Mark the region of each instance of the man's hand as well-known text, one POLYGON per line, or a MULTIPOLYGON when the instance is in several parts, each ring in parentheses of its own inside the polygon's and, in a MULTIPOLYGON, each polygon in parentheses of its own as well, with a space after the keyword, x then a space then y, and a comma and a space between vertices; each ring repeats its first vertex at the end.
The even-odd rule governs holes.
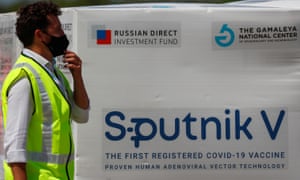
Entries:
POLYGON ((81 60, 74 52, 70 51, 67 50, 65 53, 63 62, 65 63, 65 67, 69 68, 73 77, 74 87, 74 94, 73 94, 76 105, 84 109, 90 108, 89 107, 89 100, 88 95, 86 91, 82 76, 82 62, 81 60))
POLYGON ((81 60, 74 52, 67 50, 66 51, 64 55, 64 59, 63 62, 65 63, 65 67, 66 67, 71 71, 72 75, 76 77, 81 76, 82 65, 82 61, 81 60))
POLYGON ((27 180, 26 171, 26 163, 10 163, 9 165, 11 168, 13 174, 14 180, 27 180))

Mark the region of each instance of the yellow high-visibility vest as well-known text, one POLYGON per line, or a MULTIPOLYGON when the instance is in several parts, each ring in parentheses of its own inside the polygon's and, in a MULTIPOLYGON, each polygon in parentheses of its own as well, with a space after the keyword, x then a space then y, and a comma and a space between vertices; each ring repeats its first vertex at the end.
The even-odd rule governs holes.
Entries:
MULTIPOLYGON (((28 129, 26 146, 27 154, 26 172, 28 180, 72 180, 74 175, 74 146, 73 142, 70 116, 71 112, 71 105, 68 99, 71 97, 72 93, 68 82, 63 74, 57 70, 59 75, 63 80, 67 93, 63 91, 55 81, 51 73, 39 64, 33 59, 25 55, 21 54, 13 68, 7 76, 3 84, 2 91, 2 107, 4 128, 6 128, 7 116, 7 96, 11 86, 24 77, 30 81, 34 105, 34 112, 30 121, 28 129)), ((10 167, 4 162, 5 180, 13 180, 13 178, 10 167)))

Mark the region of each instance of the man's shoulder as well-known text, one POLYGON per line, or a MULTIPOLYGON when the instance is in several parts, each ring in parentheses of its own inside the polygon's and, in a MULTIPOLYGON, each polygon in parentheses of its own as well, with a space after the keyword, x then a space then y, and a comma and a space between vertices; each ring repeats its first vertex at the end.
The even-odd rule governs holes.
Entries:
POLYGON ((8 90, 9 89, 13 86, 18 83, 22 80, 27 80, 27 82, 29 82, 28 79, 28 73, 22 68, 15 68, 11 70, 7 75, 3 83, 3 88, 5 88, 5 86, 8 90))

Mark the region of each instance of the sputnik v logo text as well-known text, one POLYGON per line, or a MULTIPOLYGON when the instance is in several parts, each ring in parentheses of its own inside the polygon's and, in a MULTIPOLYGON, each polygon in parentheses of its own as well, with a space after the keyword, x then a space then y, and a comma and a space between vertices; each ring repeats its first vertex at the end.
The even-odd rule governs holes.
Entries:
POLYGON ((215 40, 216 44, 220 46, 221 47, 227 47, 231 46, 234 42, 235 38, 235 34, 233 30, 227 25, 229 24, 223 24, 219 32, 219 35, 215 36, 215 40))
POLYGON ((119 110, 109 110, 104 112, 105 136, 109 141, 123 141, 126 137, 130 136, 130 140, 133 141, 135 148, 139 148, 142 142, 148 142, 158 138, 159 139, 165 141, 174 141, 181 137, 189 141, 205 141, 208 137, 212 138, 212 134, 208 135, 208 132, 215 132, 214 138, 217 140, 233 140, 238 141, 242 140, 254 141, 258 138, 264 137, 274 142, 278 137, 280 133, 282 136, 285 132, 282 127, 286 127, 287 113, 286 109, 275 108, 273 109, 255 109, 243 111, 239 109, 226 109, 223 111, 210 111, 196 112, 182 111, 181 113, 175 112, 171 112, 173 115, 171 119, 160 111, 144 111, 138 115, 132 112, 136 112, 137 111, 119 110), (145 130, 146 126, 149 129, 145 130))

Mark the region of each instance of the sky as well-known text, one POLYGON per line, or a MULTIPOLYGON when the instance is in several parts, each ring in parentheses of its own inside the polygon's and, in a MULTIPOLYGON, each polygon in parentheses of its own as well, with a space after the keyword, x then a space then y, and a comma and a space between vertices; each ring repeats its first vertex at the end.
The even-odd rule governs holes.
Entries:
POLYGON ((6 4, 10 2, 14 2, 19 0, 0 0, 1 3, 6 4))
POLYGON ((7 6, 13 4, 17 2, 23 2, 21 1, 25 2, 28 2, 33 1, 35 0, 0 0, 0 6, 7 6))
POLYGON ((0 5, 6 6, 19 1, 21 0, 0 0, 0 5))

